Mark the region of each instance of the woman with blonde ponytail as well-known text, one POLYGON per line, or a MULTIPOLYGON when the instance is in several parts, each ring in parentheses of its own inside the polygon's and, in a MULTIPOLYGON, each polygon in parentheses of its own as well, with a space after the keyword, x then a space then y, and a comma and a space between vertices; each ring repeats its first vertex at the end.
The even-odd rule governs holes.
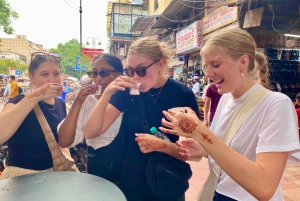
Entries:
POLYGON ((203 125, 191 109, 186 109, 186 113, 179 113, 173 110, 164 111, 164 114, 169 121, 163 119, 162 123, 167 128, 160 128, 163 132, 188 137, 178 143, 180 155, 187 158, 202 157, 207 157, 209 162, 210 174, 198 197, 199 201, 231 201, 235 200, 252 201, 258 200, 283 201, 281 185, 284 169, 291 152, 297 152, 300 148, 297 127, 297 119, 293 104, 288 96, 280 93, 269 91, 269 72, 265 55, 256 51, 256 45, 252 36, 244 30, 236 28, 223 31, 208 40, 200 52, 204 66, 205 75, 214 81, 222 97, 218 105, 213 122, 210 129, 203 125))

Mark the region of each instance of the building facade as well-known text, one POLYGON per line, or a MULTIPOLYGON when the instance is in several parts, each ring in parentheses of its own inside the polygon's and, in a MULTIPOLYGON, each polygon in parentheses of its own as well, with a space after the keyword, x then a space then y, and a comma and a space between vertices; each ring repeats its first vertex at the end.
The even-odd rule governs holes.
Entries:
POLYGON ((43 45, 38 44, 31 41, 27 40, 27 37, 24 35, 16 35, 16 37, 14 38, 1 38, 2 42, 1 43, 0 52, 4 53, 12 53, 26 57, 26 59, 23 58, 22 60, 26 60, 25 63, 30 63, 31 55, 31 53, 39 51, 44 51, 43 46, 43 45))
POLYGON ((131 32, 131 28, 137 19, 139 17, 143 16, 148 15, 148 7, 144 7, 145 0, 143 1, 137 1, 143 4, 132 3, 108 2, 107 17, 107 35, 109 39, 109 43, 107 48, 109 52, 118 55, 122 59, 126 57, 128 49, 130 45, 136 38, 141 36, 141 32, 131 32))
POLYGON ((165 10, 172 0, 149 0, 149 15, 155 15, 163 13, 164 9, 165 10))
POLYGON ((20 61, 20 63, 24 64, 28 61, 27 60, 26 56, 19 54, 11 52, 0 52, 0 60, 8 59, 18 61, 20 61))

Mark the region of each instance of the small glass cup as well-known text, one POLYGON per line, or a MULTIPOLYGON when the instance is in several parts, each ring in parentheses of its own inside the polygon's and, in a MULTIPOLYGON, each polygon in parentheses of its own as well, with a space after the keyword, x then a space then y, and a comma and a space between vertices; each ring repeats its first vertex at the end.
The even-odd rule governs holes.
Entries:
POLYGON ((141 85, 141 83, 137 83, 138 88, 137 89, 133 88, 131 88, 130 93, 130 95, 140 95, 140 93, 139 89, 141 85))
POLYGON ((100 85, 98 85, 98 89, 95 93, 94 95, 101 95, 102 91, 102 86, 100 85))

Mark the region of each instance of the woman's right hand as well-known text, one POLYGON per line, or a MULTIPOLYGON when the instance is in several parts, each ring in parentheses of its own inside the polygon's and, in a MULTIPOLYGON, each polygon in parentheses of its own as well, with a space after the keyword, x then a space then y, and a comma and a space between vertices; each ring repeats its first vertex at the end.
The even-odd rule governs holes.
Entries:
POLYGON ((195 140, 191 138, 187 138, 180 140, 176 142, 177 147, 178 145, 179 155, 185 160, 187 160, 193 157, 199 156, 203 156, 204 151, 205 152, 203 148, 200 144, 200 143, 195 140))
POLYGON ((76 98, 76 99, 82 103, 86 100, 87 96, 91 95, 92 94, 96 93, 96 92, 98 88, 98 86, 93 84, 88 84, 90 85, 83 86, 79 92, 76 98))
POLYGON ((105 92, 106 93, 110 93, 112 96, 117 90, 125 91, 126 88, 133 88, 137 89, 138 88, 137 83, 133 78, 126 76, 120 76, 118 77, 106 87, 105 92))
POLYGON ((62 94, 63 90, 62 86, 60 84, 54 83, 47 83, 42 86, 38 88, 27 94, 26 94, 25 98, 31 98, 39 100, 37 101, 45 100, 51 98, 53 98, 62 94))

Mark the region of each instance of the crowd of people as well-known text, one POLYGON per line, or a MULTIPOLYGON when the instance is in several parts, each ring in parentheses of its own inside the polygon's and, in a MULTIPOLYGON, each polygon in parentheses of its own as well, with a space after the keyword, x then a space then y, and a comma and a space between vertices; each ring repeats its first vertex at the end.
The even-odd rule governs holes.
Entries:
MULTIPOLYGON (((192 90, 184 84, 164 76, 162 72, 169 64, 170 58, 168 46, 151 37, 138 38, 129 48, 127 58, 127 66, 123 67, 119 58, 111 54, 105 54, 95 57, 92 66, 92 70, 87 73, 94 83, 82 87, 68 114, 64 102, 57 97, 63 92, 59 54, 33 54, 29 68, 29 77, 35 89, 30 92, 10 98, 0 114, 0 144, 7 142, 9 151, 9 160, 0 180, 29 173, 53 171, 52 158, 41 128, 33 110, 38 105, 41 109, 61 150, 69 155, 69 148, 86 140, 88 147, 88 173, 105 178, 117 185, 129 201, 150 201, 185 200, 184 193, 175 199, 167 198, 149 188, 147 170, 150 154, 156 152, 182 162, 204 157, 208 158, 211 173, 198 198, 200 201, 260 200, 283 201, 281 186, 284 169, 290 154, 300 150, 297 116, 292 101, 284 94, 269 91, 269 75, 265 55, 256 51, 256 44, 251 35, 243 30, 236 28, 221 32, 207 40, 200 53, 202 58, 204 75, 212 82, 204 92, 205 106, 204 122, 199 121, 200 114, 195 96, 200 97, 199 77, 194 77, 194 86, 192 90), (145 125, 161 130, 167 136, 168 140, 161 139, 145 131, 145 125), (185 108, 179 111, 172 108, 185 108), (179 140, 179 136, 187 137, 179 140)), ((166 184, 175 190, 180 179, 173 177, 174 181, 166 184)), ((10 96, 15 92, 11 89, 10 96)))

